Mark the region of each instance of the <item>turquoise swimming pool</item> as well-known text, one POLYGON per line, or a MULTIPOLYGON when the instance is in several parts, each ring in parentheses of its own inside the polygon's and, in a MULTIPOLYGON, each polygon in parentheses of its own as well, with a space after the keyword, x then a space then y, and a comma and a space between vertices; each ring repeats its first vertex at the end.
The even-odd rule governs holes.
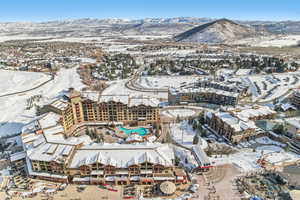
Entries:
POLYGON ((140 135, 140 136, 144 136, 148 134, 148 130, 147 129, 142 127, 134 129, 127 129, 123 127, 118 127, 121 132, 122 130, 125 134, 130 135, 128 134, 136 133, 140 135))

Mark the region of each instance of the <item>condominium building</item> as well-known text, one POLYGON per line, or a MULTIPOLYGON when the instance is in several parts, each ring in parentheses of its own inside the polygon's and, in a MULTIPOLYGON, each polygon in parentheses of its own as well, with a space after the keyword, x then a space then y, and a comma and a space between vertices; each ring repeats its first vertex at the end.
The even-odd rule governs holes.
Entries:
POLYGON ((246 140, 256 136, 261 133, 256 131, 256 126, 254 121, 259 120, 268 119, 272 119, 276 116, 276 112, 272 110, 267 106, 255 105, 245 106, 240 106, 224 108, 220 111, 212 112, 206 112, 206 121, 209 127, 213 130, 218 134, 223 136, 232 142, 236 143, 242 140, 246 140))
POLYGON ((230 141, 234 143, 238 143, 242 140, 250 139, 251 137, 255 136, 255 129, 256 127, 254 122, 252 121, 245 121, 241 120, 238 118, 227 112, 210 112, 206 113, 206 122, 211 129, 216 133, 219 135, 223 136, 230 141))
POLYGON ((239 93, 235 92, 231 92, 219 89, 211 88, 182 88, 178 89, 169 89, 168 94, 168 100, 171 105, 177 104, 192 103, 203 103, 203 102, 222 105, 230 105, 234 106, 238 103, 239 93))
POLYGON ((243 84, 244 83, 238 82, 219 82, 211 80, 202 80, 197 82, 196 85, 202 88, 212 88, 225 91, 231 92, 244 94, 247 92, 248 86, 243 84))
POLYGON ((298 89, 294 91, 291 98, 291 103, 295 106, 296 106, 297 109, 300 109, 300 90, 298 89))
POLYGON ((250 106, 245 105, 243 106, 230 107, 226 109, 225 110, 238 118, 245 121, 254 120, 254 121, 258 120, 271 119, 275 118, 277 112, 273 110, 266 106, 256 105, 248 105, 250 106))
POLYGON ((292 137, 297 139, 300 140, 300 118, 295 117, 297 118, 293 118, 287 119, 285 120, 286 132, 290 134, 292 137))

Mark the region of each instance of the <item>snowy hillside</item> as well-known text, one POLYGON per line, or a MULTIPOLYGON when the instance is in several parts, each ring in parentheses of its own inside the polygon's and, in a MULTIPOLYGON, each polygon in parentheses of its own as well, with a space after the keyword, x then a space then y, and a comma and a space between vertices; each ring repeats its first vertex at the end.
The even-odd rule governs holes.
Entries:
POLYGON ((237 43, 235 44, 240 44, 252 46, 263 47, 276 47, 295 46, 300 45, 300 35, 271 35, 273 36, 268 36, 252 38, 243 39, 235 42, 237 43))
POLYGON ((0 83, 1 81, 0 88, 0 96, 5 94, 17 92, 27 90, 32 88, 47 81, 51 78, 50 76, 42 73, 28 72, 12 71, 4 70, 0 70, 0 83))
MULTIPOLYGON (((62 94, 63 90, 67 90, 68 88, 72 87, 79 90, 84 87, 76 71, 76 67, 71 69, 61 69, 58 73, 54 80, 32 91, 24 93, 19 95, 15 95, 4 97, 0 97, 0 137, 14 134, 20 132, 21 128, 35 118, 35 106, 30 106, 33 100, 36 104, 40 105, 51 102, 57 95, 62 94), (40 96, 41 94, 41 98, 36 98, 40 96)), ((33 86, 43 79, 42 75, 38 73, 17 72, 16 78, 17 76, 21 82, 19 83, 16 81, 14 85, 9 85, 10 87, 6 88, 11 81, 12 76, 1 76, 1 91, 5 90, 22 91, 29 86, 33 86), (37 80, 35 79, 40 78, 37 80)))
POLYGON ((189 42, 212 43, 221 43, 238 39, 255 36, 257 34, 255 30, 252 28, 241 25, 226 19, 222 19, 213 22, 198 26, 198 27, 194 28, 176 36, 175 39, 177 41, 189 42))

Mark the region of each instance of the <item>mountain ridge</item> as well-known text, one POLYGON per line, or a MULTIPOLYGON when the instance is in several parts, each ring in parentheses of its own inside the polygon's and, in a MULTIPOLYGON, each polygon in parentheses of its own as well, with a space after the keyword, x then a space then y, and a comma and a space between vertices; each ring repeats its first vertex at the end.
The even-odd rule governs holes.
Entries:
MULTIPOLYGON (((0 35, 21 35, 23 34, 29 36, 79 36, 83 35, 92 36, 97 36, 100 34, 140 34, 144 35, 151 34, 160 35, 165 34, 174 36, 197 26, 214 21, 217 19, 209 18, 185 17, 175 17, 173 18, 156 18, 134 19, 103 19, 87 18, 64 20, 60 20, 41 22, 0 22, 0 35)), ((266 31, 277 34, 300 34, 300 21, 283 21, 279 22, 265 21, 249 21, 233 20, 233 22, 240 24, 254 27, 257 31, 266 31)))
POLYGON ((242 39, 248 37, 252 37, 258 34, 252 27, 239 24, 230 20, 223 18, 224 19, 220 19, 195 27, 180 34, 174 37, 175 41, 186 42, 210 43, 222 43, 238 39, 242 39))

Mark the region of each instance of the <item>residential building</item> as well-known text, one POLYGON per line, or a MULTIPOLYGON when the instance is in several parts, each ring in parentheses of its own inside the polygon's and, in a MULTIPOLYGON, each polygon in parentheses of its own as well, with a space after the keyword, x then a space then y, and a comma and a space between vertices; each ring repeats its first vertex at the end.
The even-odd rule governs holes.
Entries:
POLYGON ((170 88, 168 92, 168 100, 169 104, 174 105, 174 104, 195 103, 202 103, 204 102, 213 104, 226 105, 230 105, 235 106, 238 102, 239 97, 239 93, 233 92, 229 92, 224 90, 211 88, 186 88, 174 89, 170 88))
POLYGON ((272 110, 267 106, 255 105, 244 105, 246 106, 241 106, 221 108, 219 112, 208 112, 206 115, 206 119, 208 126, 212 129, 218 134, 223 136, 232 142, 236 143, 242 140, 246 140, 256 136, 261 133, 256 131, 257 127, 254 121, 268 119, 272 119, 276 116, 276 112, 272 110))
POLYGON ((254 136, 256 132, 255 131, 256 127, 254 122, 252 121, 244 121, 238 118, 227 112, 209 112, 207 113, 206 114, 206 122, 211 129, 217 134, 223 136, 228 140, 234 143, 237 143, 243 140, 245 140, 249 139, 254 136))
POLYGON ((291 135, 296 138, 300 139, 300 119, 298 118, 293 118, 291 119, 286 119, 285 122, 286 131, 291 135))
POLYGON ((291 98, 291 103, 299 109, 300 109, 300 90, 298 89, 294 91, 291 98))
POLYGON ((276 111, 272 110, 268 107, 267 106, 255 105, 246 105, 242 106, 230 107, 226 109, 224 109, 228 112, 240 119, 242 119, 245 121, 250 120, 254 120, 254 121, 258 120, 271 119, 275 118, 276 114, 276 111))

